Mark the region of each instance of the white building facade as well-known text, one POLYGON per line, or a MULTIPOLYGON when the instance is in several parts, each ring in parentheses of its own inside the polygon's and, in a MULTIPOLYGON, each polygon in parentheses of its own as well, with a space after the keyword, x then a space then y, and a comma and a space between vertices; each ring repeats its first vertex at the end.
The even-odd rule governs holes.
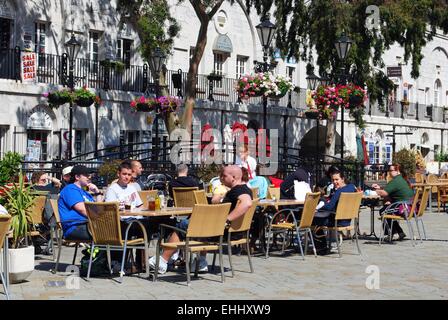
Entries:
MULTIPOLYGON (((63 87, 62 55, 66 52, 64 44, 73 32, 82 45, 75 66, 76 87, 84 85, 101 96, 104 103, 98 108, 73 107, 73 156, 110 146, 117 146, 136 142, 149 143, 154 134, 153 115, 145 113, 133 113, 128 105, 131 99, 144 93, 151 85, 151 78, 138 51, 139 41, 135 32, 128 25, 120 26, 114 1, 71 0, 67 1, 22 1, 0 0, 0 157, 7 151, 27 152, 27 147, 39 140, 40 151, 38 157, 42 160, 60 159, 67 157, 69 118, 68 104, 52 110, 42 93, 63 87), (27 82, 17 73, 20 52, 36 52, 36 82, 27 82), (103 60, 121 61, 125 70, 106 70, 103 60)), ((367 128, 363 131, 372 162, 381 163, 391 160, 393 139, 389 131, 395 130, 396 151, 403 147, 420 149, 427 160, 433 160, 435 153, 446 150, 447 132, 444 111, 448 104, 448 37, 438 34, 423 50, 424 57, 421 67, 421 76, 417 79, 410 78, 410 65, 403 65, 403 49, 394 47, 386 53, 384 59, 387 66, 401 66, 403 76, 391 78, 396 84, 396 89, 388 104, 387 110, 381 110, 376 106, 367 106, 366 112, 367 128), (404 111, 399 102, 406 96, 411 103, 404 111)), ((225 2, 209 26, 207 44, 199 69, 197 100, 194 119, 204 124, 208 123, 221 131, 225 125, 256 119, 262 124, 262 107, 260 98, 241 104, 237 103, 237 95, 234 89, 235 82, 241 75, 253 72, 254 60, 262 61, 262 50, 255 28, 260 19, 253 10, 249 16, 240 0, 233 5, 225 2), (210 89, 206 76, 212 72, 222 74, 224 78, 213 86, 213 101, 209 101, 210 89)), ((279 100, 270 100, 268 110, 268 129, 279 129, 279 146, 301 148, 303 152, 316 147, 315 133, 316 121, 303 118, 302 113, 305 108, 306 62, 292 60, 284 61, 279 58, 275 73, 290 76, 295 85, 303 89, 279 100)), ((185 76, 199 29, 199 22, 188 0, 177 6, 173 0, 172 12, 182 27, 167 61, 169 91, 173 96, 179 91, 172 86, 171 75, 181 69, 185 76)), ((345 150, 356 157, 356 136, 359 131, 346 113, 344 136, 345 150)), ((324 122, 321 122, 319 143, 322 149, 324 142, 324 122)), ((162 123, 159 132, 165 132, 162 123)))

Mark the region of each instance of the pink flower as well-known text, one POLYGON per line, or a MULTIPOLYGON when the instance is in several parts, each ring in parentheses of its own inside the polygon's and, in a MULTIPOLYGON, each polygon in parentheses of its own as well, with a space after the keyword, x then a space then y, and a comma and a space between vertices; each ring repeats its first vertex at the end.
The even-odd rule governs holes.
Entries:
POLYGON ((143 96, 142 95, 139 99, 139 103, 145 103, 145 97, 143 96))
POLYGON ((46 92, 41 95, 44 97, 48 97, 49 96, 49 92, 46 92))
POLYGON ((133 100, 132 102, 131 100, 130 106, 133 108, 135 108, 137 104, 135 100, 133 100))

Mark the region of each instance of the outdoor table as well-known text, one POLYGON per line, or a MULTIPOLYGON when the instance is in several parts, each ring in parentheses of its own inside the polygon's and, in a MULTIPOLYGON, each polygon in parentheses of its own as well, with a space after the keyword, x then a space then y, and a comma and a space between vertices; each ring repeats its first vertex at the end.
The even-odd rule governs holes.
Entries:
POLYGON ((374 228, 375 214, 375 206, 377 206, 382 199, 382 197, 378 195, 368 195, 370 196, 363 195, 362 199, 366 205, 367 206, 371 209, 370 233, 371 234, 361 234, 359 229, 358 227, 358 232, 357 230, 359 236, 368 237, 374 236, 377 240, 379 238, 378 237, 375 232, 374 228))
POLYGON ((260 218, 264 220, 260 225, 260 227, 258 231, 260 243, 260 247, 264 254, 266 249, 265 237, 266 235, 265 226, 267 222, 267 216, 266 209, 269 207, 273 207, 277 208, 280 206, 292 206, 303 205, 305 201, 301 201, 292 199, 275 199, 277 200, 269 199, 262 199, 257 203, 257 207, 258 206, 264 207, 262 211, 263 215, 260 218))
POLYGON ((143 208, 136 208, 132 210, 128 210, 120 211, 120 216, 132 216, 155 217, 166 217, 183 216, 187 216, 191 214, 194 208, 182 207, 168 207, 160 210, 155 211, 151 211, 147 209, 143 208))
MULTIPOLYGON (((424 187, 426 186, 435 187, 439 190, 440 187, 448 187, 448 182, 434 182, 430 183, 414 183, 410 185, 414 188, 424 187)), ((429 212, 432 213, 432 192, 430 192, 429 195, 429 212)))

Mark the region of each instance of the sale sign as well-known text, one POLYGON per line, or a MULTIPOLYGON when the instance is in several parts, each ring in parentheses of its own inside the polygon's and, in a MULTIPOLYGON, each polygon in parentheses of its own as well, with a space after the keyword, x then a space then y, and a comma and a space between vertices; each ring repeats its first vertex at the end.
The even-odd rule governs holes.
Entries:
POLYGON ((37 78, 36 71, 36 53, 32 52, 21 52, 21 72, 22 82, 36 82, 37 78))

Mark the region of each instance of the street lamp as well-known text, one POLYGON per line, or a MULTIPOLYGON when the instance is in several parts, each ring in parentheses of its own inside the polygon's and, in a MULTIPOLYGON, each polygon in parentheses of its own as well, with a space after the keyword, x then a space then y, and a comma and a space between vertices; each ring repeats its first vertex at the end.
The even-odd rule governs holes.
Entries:
MULTIPOLYGON (((316 151, 315 155, 316 173, 321 171, 318 170, 319 162, 319 132, 320 120, 318 116, 316 119, 316 151)), ((308 88, 309 89, 313 91, 317 89, 320 79, 316 74, 315 76, 314 71, 312 74, 306 77, 308 88)))
POLYGON ((317 87, 320 80, 320 78, 314 74, 314 71, 312 74, 306 77, 307 82, 309 90, 315 90, 317 87))
MULTIPOLYGON (((81 47, 81 43, 76 39, 74 33, 72 32, 70 40, 65 43, 66 48, 68 53, 69 63, 69 75, 68 84, 69 88, 73 91, 75 86, 74 79, 74 62, 79 52, 81 47)), ((68 158, 71 159, 72 157, 72 150, 73 138, 72 134, 73 120, 73 103, 74 102, 70 101, 69 110, 69 147, 68 158)))
MULTIPOLYGON (((350 38, 345 35, 345 33, 342 33, 341 37, 335 42, 335 45, 340 62, 341 61, 343 65, 341 68, 341 84, 345 84, 346 80, 345 67, 345 61, 348 54, 351 48, 352 44, 352 42, 350 38)), ((343 160, 344 156, 344 147, 343 143, 344 137, 344 110, 345 109, 341 108, 341 160, 343 160)))
MULTIPOLYGON (((276 29, 276 25, 270 22, 268 16, 264 16, 262 19, 260 24, 256 26, 257 31, 263 50, 263 72, 269 71, 268 60, 268 54, 269 48, 273 38, 276 29)), ((267 97, 263 94, 263 125, 264 129, 267 129, 267 97)))
POLYGON ((327 76, 328 75, 324 72, 322 76, 320 78, 320 84, 325 87, 329 85, 330 85, 331 81, 331 79, 327 76))
MULTIPOLYGON (((159 89, 160 89, 159 84, 159 77, 162 67, 165 63, 166 57, 161 48, 157 47, 154 51, 149 62, 150 64, 151 69, 154 73, 155 88, 155 92, 156 98, 158 98, 160 94, 159 89)), ((156 152, 157 160, 158 160, 159 138, 158 112, 156 112, 154 124, 156 128, 156 152)))

